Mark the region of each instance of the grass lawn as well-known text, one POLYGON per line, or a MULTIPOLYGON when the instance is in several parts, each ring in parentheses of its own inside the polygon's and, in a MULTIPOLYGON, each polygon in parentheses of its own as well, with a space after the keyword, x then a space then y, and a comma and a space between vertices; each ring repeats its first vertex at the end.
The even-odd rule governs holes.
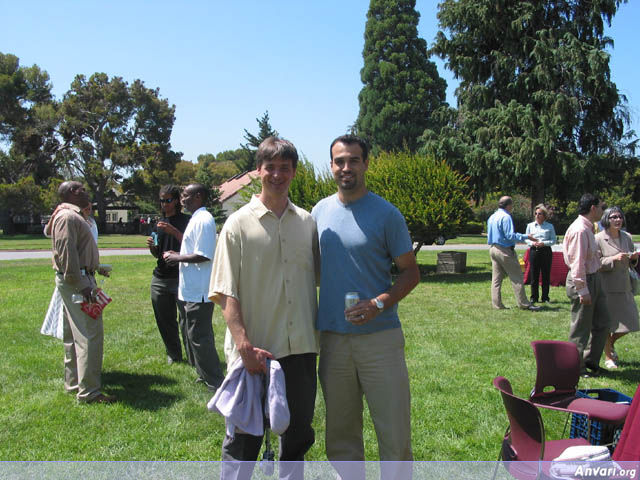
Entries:
MULTIPOLYGON (((149 300, 149 285, 153 262, 151 256, 109 257, 115 271, 104 287, 114 300, 105 311, 105 348, 103 374, 104 389, 120 398, 119 404, 82 406, 63 390, 63 351, 61 341, 38 333, 53 289, 53 276, 49 260, 0 261, 0 425, 0 460, 219 460, 224 429, 223 418, 205 411, 210 395, 200 384, 194 384, 195 372, 186 364, 168 366, 149 300)), ((420 252, 419 258, 422 274, 421 283, 401 305, 400 313, 406 338, 406 354, 411 379, 413 448, 416 460, 495 460, 507 421, 499 395, 490 382, 497 375, 507 376, 519 396, 527 396, 535 381, 535 362, 529 341, 536 339, 566 339, 570 314, 564 288, 551 288, 552 305, 537 313, 512 309, 494 312, 490 305, 490 263, 487 251, 468 251, 468 273, 460 275, 436 275, 435 270, 437 252, 420 252)), ((617 348, 622 360, 621 369, 602 378, 580 380, 580 388, 611 388, 632 396, 640 380, 640 345, 635 334, 621 340, 617 348)), ((308 460, 324 460, 324 409, 320 391, 317 396, 315 421, 316 442, 307 456, 308 460)), ((543 414, 549 438, 560 437, 565 416, 546 410, 543 414)), ((377 448, 372 423, 365 415, 366 459, 377 460, 377 448)), ((221 356, 225 328, 218 307, 213 318, 217 344, 221 356)), ((509 282, 504 282, 504 303, 514 308, 515 302, 509 282)))
MULTIPOLYGON (((18 235, 0 235, 0 250, 51 250, 51 240, 42 235, 20 234, 18 235)), ((147 236, 141 235, 134 235, 107 234, 99 236, 98 244, 100 248, 146 248, 146 240, 147 236)))

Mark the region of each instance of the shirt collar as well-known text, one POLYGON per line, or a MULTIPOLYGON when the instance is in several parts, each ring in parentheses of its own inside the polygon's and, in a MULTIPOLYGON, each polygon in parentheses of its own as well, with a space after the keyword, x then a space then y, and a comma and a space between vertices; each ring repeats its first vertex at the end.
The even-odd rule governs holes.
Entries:
POLYGON ((579 219, 580 219, 585 228, 589 228, 592 232, 595 232, 595 228, 593 223, 587 218, 583 215, 579 215, 579 219))
MULTIPOLYGON (((253 195, 248 205, 258 218, 261 218, 268 213, 272 213, 261 201, 258 197, 258 195, 253 195)), ((289 198, 286 210, 294 211, 294 206, 289 198)))
POLYGON ((78 206, 74 204, 65 202, 64 202, 60 204, 60 208, 63 208, 70 209, 76 212, 77 213, 81 213, 82 209, 78 206))

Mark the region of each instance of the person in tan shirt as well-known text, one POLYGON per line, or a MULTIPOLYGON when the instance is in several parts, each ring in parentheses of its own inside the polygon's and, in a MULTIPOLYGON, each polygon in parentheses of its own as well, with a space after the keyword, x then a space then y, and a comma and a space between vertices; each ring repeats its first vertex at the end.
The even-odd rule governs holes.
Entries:
POLYGON ((99 256, 98 249, 90 228, 80 211, 89 204, 89 196, 82 184, 74 181, 68 181, 61 184, 58 191, 61 200, 66 203, 68 208, 60 209, 51 226, 53 261, 53 267, 56 272, 56 286, 62 297, 66 314, 64 319, 63 332, 65 375, 65 391, 76 393, 77 400, 82 403, 112 403, 116 398, 101 392, 101 375, 103 352, 103 324, 101 315, 95 320, 80 309, 81 305, 72 301, 72 294, 82 293, 85 302, 91 302, 96 284, 94 276, 99 267, 99 256))
MULTIPOLYGON (((281 437, 280 460, 297 463, 281 466, 281 478, 289 478, 282 473, 289 467, 291 475, 302 478, 302 463, 305 454, 314 443, 313 419, 317 386, 316 375, 316 359, 318 347, 315 325, 317 310, 316 287, 319 265, 319 255, 315 222, 308 212, 292 204, 288 198, 288 188, 295 174, 298 157, 295 147, 288 141, 270 136, 262 142, 257 153, 257 168, 262 184, 261 193, 228 218, 220 234, 215 255, 208 298, 220 305, 228 327, 225 342, 225 352, 228 367, 239 357, 249 374, 266 373, 266 359, 277 359, 285 375, 286 395, 290 413, 290 425, 281 437)), ((262 437, 237 432, 234 437, 226 436, 222 446, 222 460, 226 460, 222 478, 249 478, 262 443, 262 437), (246 461, 244 466, 232 460, 246 461)))

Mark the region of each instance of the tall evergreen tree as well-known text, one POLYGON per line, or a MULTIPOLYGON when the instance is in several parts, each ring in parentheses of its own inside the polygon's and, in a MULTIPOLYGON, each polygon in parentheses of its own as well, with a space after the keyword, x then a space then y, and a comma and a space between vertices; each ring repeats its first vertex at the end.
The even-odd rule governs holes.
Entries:
POLYGON ((365 84, 359 95, 360 110, 356 125, 358 133, 368 139, 375 148, 385 150, 401 150, 406 147, 413 151, 416 147, 418 137, 427 129, 438 129, 431 114, 444 105, 446 97, 446 83, 438 74, 435 64, 430 61, 425 40, 418 37, 417 28, 420 14, 415 10, 415 0, 371 0, 365 29, 364 66, 361 71, 361 80, 365 84))
POLYGON ((441 2, 438 17, 442 31, 438 32, 434 50, 447 61, 447 65, 459 80, 457 115, 440 136, 425 135, 425 149, 458 163, 458 167, 472 177, 470 183, 479 197, 496 188, 519 191, 531 196, 535 205, 551 195, 562 200, 585 189, 596 191, 628 168, 634 143, 628 141, 625 131, 628 120, 626 100, 611 80, 607 48, 613 45, 612 40, 604 35, 604 24, 609 23, 623 0, 449 0, 441 2))
POLYGON ((244 137, 247 143, 241 145, 242 148, 246 153, 244 157, 237 160, 236 164, 241 171, 250 171, 255 169, 255 154, 261 142, 271 136, 279 136, 278 132, 272 128, 269 119, 269 114, 266 110, 264 114, 261 118, 256 118, 259 130, 257 135, 254 135, 244 128, 245 133, 244 137))

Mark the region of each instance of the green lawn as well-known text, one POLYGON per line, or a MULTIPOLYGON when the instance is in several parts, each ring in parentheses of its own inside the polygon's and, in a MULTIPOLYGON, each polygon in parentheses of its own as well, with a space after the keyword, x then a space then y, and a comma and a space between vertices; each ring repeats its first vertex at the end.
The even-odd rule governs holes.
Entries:
MULTIPOLYGON (((51 240, 41 235, 18 234, 20 235, 0 235, 0 250, 51 250, 51 240)), ((141 235, 134 235, 107 234, 100 235, 98 243, 100 248, 145 248, 147 236, 141 235)))
MULTIPOLYGON (((63 389, 62 342, 38 333, 54 286, 49 260, 0 261, 0 425, 0 460, 219 460, 224 428, 222 418, 206 411, 205 405, 211 395, 199 384, 194 384, 195 372, 185 364, 167 366, 162 343, 156 327, 149 298, 149 285, 153 262, 151 256, 108 257, 115 271, 104 288, 114 299, 105 312, 104 390, 119 396, 119 404, 80 406, 63 389)), ((489 298, 490 262, 486 251, 468 251, 468 273, 460 275, 435 275, 436 252, 420 252, 419 259, 423 275, 421 283, 401 305, 400 312, 406 339, 406 354, 411 378, 413 447, 416 460, 495 460, 507 421, 502 404, 490 381, 499 374, 508 377, 518 395, 527 396, 535 380, 535 363, 529 341, 536 339, 566 339, 570 314, 563 287, 551 289, 552 306, 536 313, 515 309, 492 311, 489 298)), ((603 378, 580 380, 581 388, 612 388, 632 396, 640 380, 640 344, 634 334, 619 341, 618 351, 623 362, 619 370, 603 378)), ((319 391, 314 425, 317 439, 307 458, 311 460, 324 460, 324 409, 319 391)), ((555 439, 561 434, 564 417, 556 412, 543 412, 548 435, 555 439)), ((372 461, 378 457, 373 427, 367 416, 365 424, 366 457, 372 461)), ((217 347, 222 356, 224 325, 217 307, 214 320, 217 347)), ((505 305, 513 307, 515 302, 508 281, 503 290, 505 305)))

